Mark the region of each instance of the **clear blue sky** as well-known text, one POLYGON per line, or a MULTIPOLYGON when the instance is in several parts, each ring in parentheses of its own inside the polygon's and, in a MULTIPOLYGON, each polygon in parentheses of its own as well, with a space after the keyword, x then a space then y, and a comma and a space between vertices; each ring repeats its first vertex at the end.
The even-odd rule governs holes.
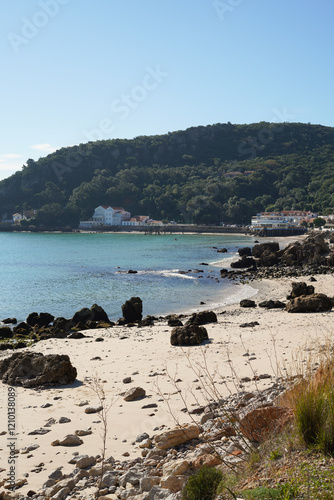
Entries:
POLYGON ((2 0, 0 5, 1 119, 0 178, 4 178, 22 167, 28 158, 37 159, 60 147, 86 142, 91 139, 130 138, 140 135, 161 134, 194 126, 221 122, 248 123, 263 121, 285 121, 308 122, 334 126, 334 67, 333 63, 334 45, 334 0, 176 0, 2 0))

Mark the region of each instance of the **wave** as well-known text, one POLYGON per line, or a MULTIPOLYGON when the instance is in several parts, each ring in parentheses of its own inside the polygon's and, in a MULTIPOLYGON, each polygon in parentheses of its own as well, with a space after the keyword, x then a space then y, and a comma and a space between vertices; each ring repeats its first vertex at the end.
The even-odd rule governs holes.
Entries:
POLYGON ((185 274, 181 271, 177 269, 170 269, 168 270, 139 270, 136 274, 154 275, 167 277, 176 278, 174 277, 185 279, 196 280, 196 276, 190 276, 189 274, 185 274))

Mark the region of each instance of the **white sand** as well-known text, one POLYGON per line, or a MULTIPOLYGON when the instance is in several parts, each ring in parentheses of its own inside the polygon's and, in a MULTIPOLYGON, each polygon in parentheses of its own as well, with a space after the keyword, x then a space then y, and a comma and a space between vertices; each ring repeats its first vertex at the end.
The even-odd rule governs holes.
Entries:
MULTIPOLYGON (((199 377, 189 365, 196 370, 198 365, 206 363, 216 382, 217 391, 222 395, 228 394, 228 387, 234 392, 241 389, 239 385, 241 377, 265 374, 278 376, 277 362, 284 374, 284 367, 299 350, 301 359, 307 358, 307 344, 314 342, 319 346, 333 329, 334 312, 311 314, 290 314, 283 310, 243 309, 237 304, 218 309, 218 324, 205 325, 211 341, 207 345, 184 348, 170 346, 170 333, 172 329, 166 322, 143 328, 116 327, 105 330, 91 330, 83 333, 89 337, 77 340, 54 339, 37 343, 30 349, 36 352, 67 354, 78 371, 77 381, 72 385, 41 390, 17 388, 16 412, 17 442, 18 449, 37 443, 40 448, 28 454, 18 454, 16 461, 17 479, 29 473, 28 484, 17 492, 37 491, 55 468, 62 465, 64 473, 70 472, 75 466, 67 464, 73 453, 96 455, 100 453, 102 442, 101 435, 102 427, 97 414, 84 414, 85 406, 77 406, 81 401, 88 400, 91 407, 98 404, 98 398, 87 383, 87 377, 96 377, 102 381, 108 403, 114 402, 108 414, 107 455, 122 460, 122 454, 127 451, 133 458, 140 455, 139 446, 132 444, 139 433, 146 432, 151 436, 160 431, 153 429, 174 426, 175 422, 164 399, 168 399, 173 415, 183 424, 191 418, 180 410, 186 406, 177 389, 181 390, 189 405, 195 404, 191 392, 196 395, 200 403, 205 403, 205 394, 197 388, 205 381, 205 377, 199 377), (83 437, 84 444, 74 448, 51 446, 51 442, 75 431, 92 427, 93 434, 83 437), (125 402, 120 394, 134 386, 144 387, 147 397, 141 401, 125 402), (41 436, 27 435, 32 431, 44 426, 50 417, 56 420, 49 433, 41 436), (259 325, 252 328, 240 328, 240 323, 258 321, 259 325), (61 424, 57 420, 62 416, 70 418, 72 422, 61 424), (152 402, 159 406, 155 409, 141 409, 152 402), (132 383, 126 385, 121 381, 128 376, 132 377, 132 383), (41 472, 32 472, 36 467, 43 463, 41 472), (172 383, 171 378, 182 380, 176 386, 172 383), (105 342, 95 342, 95 338, 103 336, 105 342), (52 403, 49 408, 40 408, 44 403, 52 403), (243 356, 247 351, 251 356, 243 356)), ((259 291, 254 298, 257 303, 265 299, 285 299, 291 288, 291 278, 277 280, 262 280, 251 285, 259 291)), ((0 436, 1 457, 0 462, 0 481, 8 475, 8 433, 0 436)), ((332 296, 334 288, 334 275, 316 276, 315 290, 332 296)), ((1 384, 1 408, 0 433, 7 430, 7 396, 8 386, 1 384)), ((273 379, 261 380, 259 387, 266 387, 272 383, 273 379)), ((245 383, 243 390, 254 390, 254 382, 245 383)), ((11 353, 1 353, 1 357, 11 353)), ((203 374, 203 368, 198 370, 203 374)))

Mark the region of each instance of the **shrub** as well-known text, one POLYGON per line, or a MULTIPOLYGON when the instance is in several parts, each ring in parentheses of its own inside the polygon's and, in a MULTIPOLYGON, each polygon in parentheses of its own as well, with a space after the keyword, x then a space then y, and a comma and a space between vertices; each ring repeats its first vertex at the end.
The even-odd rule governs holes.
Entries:
POLYGON ((182 499, 185 500, 213 500, 216 494, 217 487, 223 478, 222 472, 212 467, 204 467, 189 478, 186 485, 183 490, 182 499))
POLYGON ((298 397, 295 403, 295 412, 297 429, 305 443, 308 447, 314 447, 323 453, 334 455, 334 388, 333 384, 334 380, 333 367, 331 366, 322 370, 322 378, 311 380, 306 388, 298 397))

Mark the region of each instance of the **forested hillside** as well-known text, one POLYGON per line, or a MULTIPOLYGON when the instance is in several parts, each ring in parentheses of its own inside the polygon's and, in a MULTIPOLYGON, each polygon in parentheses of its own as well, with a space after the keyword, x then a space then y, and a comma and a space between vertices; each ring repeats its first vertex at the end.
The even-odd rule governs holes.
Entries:
POLYGON ((330 213, 334 212, 334 128, 317 125, 294 123, 273 124, 263 122, 249 125, 216 124, 211 126, 193 128, 158 136, 142 136, 129 140, 113 140, 99 141, 61 149, 37 161, 28 160, 22 170, 0 182, 0 215, 32 208, 39 209, 35 224, 53 226, 76 225, 79 220, 91 217, 95 207, 101 204, 122 206, 133 214, 144 214, 153 218, 190 222, 215 224, 221 222, 249 223, 251 215, 263 210, 282 209, 300 209, 330 213))

